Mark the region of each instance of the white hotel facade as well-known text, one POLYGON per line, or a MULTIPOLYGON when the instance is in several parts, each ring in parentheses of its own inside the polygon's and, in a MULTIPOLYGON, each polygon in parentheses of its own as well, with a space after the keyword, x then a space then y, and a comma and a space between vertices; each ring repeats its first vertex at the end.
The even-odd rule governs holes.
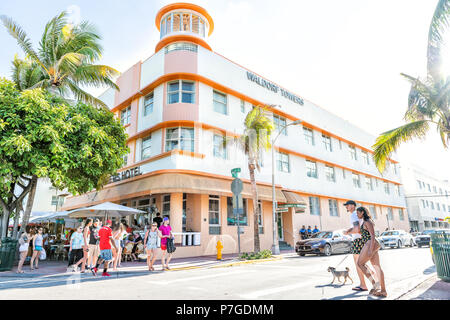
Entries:
MULTIPOLYGON (((374 143, 375 137, 311 102, 214 52, 205 40, 214 30, 214 21, 206 10, 194 4, 176 3, 162 8, 156 15, 156 25, 162 35, 152 57, 138 62, 120 76, 117 82, 121 92, 108 90, 100 97, 121 120, 127 130, 130 153, 118 175, 103 190, 65 199, 64 210, 110 201, 150 211, 152 206, 165 215, 170 216, 172 228, 178 233, 176 241, 182 243, 176 256, 190 256, 214 254, 217 240, 223 241, 224 253, 237 252, 237 229, 232 212, 231 169, 238 167, 242 169, 240 177, 244 182, 245 216, 242 220, 241 249, 245 251, 253 251, 253 210, 247 160, 243 153, 232 144, 223 147, 224 137, 237 137, 243 133, 243 122, 248 112, 256 105, 273 105, 269 109, 277 128, 300 119, 302 124, 288 127, 276 142, 276 199, 280 204, 301 203, 306 205, 305 211, 291 209, 278 215, 279 237, 293 246, 302 225, 316 225, 323 230, 349 227, 349 216, 342 204, 347 200, 352 199, 369 208, 375 217, 376 229, 382 231, 387 227, 409 230, 409 222, 398 169, 398 162, 393 158, 388 170, 382 177, 373 163, 371 147, 374 143)), ((261 249, 270 249, 272 242, 272 201, 271 180, 272 164, 270 151, 263 155, 262 168, 256 175, 263 216, 259 217, 261 249)))

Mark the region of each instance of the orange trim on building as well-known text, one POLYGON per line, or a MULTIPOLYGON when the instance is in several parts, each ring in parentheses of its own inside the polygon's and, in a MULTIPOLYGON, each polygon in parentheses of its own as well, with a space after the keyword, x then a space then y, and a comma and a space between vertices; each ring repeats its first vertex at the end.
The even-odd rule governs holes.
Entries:
POLYGON ((157 52, 163 48, 167 45, 174 42, 178 42, 182 41, 186 42, 192 42, 196 44, 201 46, 210 51, 212 51, 212 49, 207 42, 202 39, 195 36, 189 35, 174 35, 170 36, 164 37, 160 42, 159 41, 155 48, 155 52, 157 52))
MULTIPOLYGON (((334 199, 344 201, 350 200, 347 198, 341 198, 339 197, 313 193, 305 192, 297 190, 283 188, 284 191, 287 191, 296 193, 303 196, 314 196, 324 198, 334 199)), ((351 199, 356 202, 379 206, 397 208, 402 209, 406 209, 406 207, 399 206, 389 205, 379 203, 369 202, 355 199, 351 199)))
POLYGON ((208 35, 209 37, 212 33, 214 29, 214 22, 212 18, 208 12, 203 8, 197 5, 189 3, 174 3, 166 6, 160 9, 157 14, 155 19, 155 23, 158 30, 159 32, 160 30, 160 26, 162 17, 167 13, 174 10, 181 9, 185 9, 195 11, 202 15, 203 17, 207 19, 209 26, 209 31, 208 35))
MULTIPOLYGON (((202 82, 203 83, 214 88, 215 89, 224 93, 229 94, 252 104, 253 105, 264 105, 264 103, 217 83, 203 76, 197 74, 183 73, 173 73, 164 75, 157 79, 152 83, 148 85, 140 91, 137 92, 127 100, 110 110, 115 112, 129 105, 132 100, 137 99, 149 93, 158 86, 166 82, 178 79, 182 79, 202 82)), ((372 154, 374 153, 372 150, 357 144, 318 127, 312 124, 302 121, 302 125, 311 129, 316 130, 337 139, 368 152, 372 154)), ((267 107, 269 111, 292 121, 302 120, 298 118, 271 107, 267 107)), ((397 160, 389 159, 393 163, 399 163, 397 160)))

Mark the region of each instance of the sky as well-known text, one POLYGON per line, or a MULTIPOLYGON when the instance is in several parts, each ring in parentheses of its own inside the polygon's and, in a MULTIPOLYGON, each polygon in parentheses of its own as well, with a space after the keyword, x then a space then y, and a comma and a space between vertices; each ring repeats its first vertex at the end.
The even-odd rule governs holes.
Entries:
MULTIPOLYGON (((323 0, 319 1, 309 0, 202 0, 188 0, 205 8, 214 19, 215 30, 207 41, 214 51, 236 62, 367 131, 375 136, 402 125, 410 85, 399 73, 424 77, 426 73, 426 55, 428 28, 438 0, 323 0)), ((0 0, 0 13, 11 17, 22 26, 37 47, 46 22, 63 10, 68 10, 73 21, 88 20, 96 25, 103 39, 104 54, 100 63, 109 65, 123 72, 136 63, 152 55, 160 36, 154 22, 157 11, 163 6, 177 1, 157 0, 70 0, 20 0, 10 1, 0 0)), ((436 131, 433 127, 428 137, 424 141, 419 140, 403 145, 398 152, 400 161, 413 163, 433 173, 443 179, 450 179, 450 150, 444 149, 436 131)), ((16 53, 22 54, 20 48, 0 25, 0 75, 9 77, 11 66, 10 62, 16 53)), ((100 94, 104 89, 90 90, 94 94, 100 94)), ((450 72, 450 53, 448 64, 450 72)))

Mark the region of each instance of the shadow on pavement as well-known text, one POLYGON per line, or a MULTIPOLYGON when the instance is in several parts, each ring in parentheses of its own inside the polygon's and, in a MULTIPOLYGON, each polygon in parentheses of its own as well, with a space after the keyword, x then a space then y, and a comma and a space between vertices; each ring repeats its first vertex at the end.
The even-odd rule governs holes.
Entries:
POLYGON ((424 270, 423 273, 425 275, 431 274, 436 272, 436 266, 434 265, 432 266, 431 266, 424 270))
POLYGON ((429 288, 421 294, 413 299, 414 300, 450 300, 450 284, 449 282, 445 282, 441 280, 439 280, 436 282, 429 288))
POLYGON ((340 288, 344 286, 345 285, 351 285, 351 283, 341 284, 333 284, 329 283, 331 284, 319 285, 315 286, 315 288, 323 288, 327 287, 334 288, 340 288))

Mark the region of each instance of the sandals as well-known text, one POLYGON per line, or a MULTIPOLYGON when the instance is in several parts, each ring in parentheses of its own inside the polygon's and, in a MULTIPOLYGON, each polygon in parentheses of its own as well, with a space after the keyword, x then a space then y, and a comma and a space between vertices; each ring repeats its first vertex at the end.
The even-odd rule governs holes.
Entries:
POLYGON ((17 274, 22 274, 25 272, 22 270, 20 271, 16 271, 17 274))
POLYGON ((357 291, 368 291, 368 289, 364 289, 359 286, 352 288, 352 290, 357 291))
POLYGON ((386 298, 387 296, 387 292, 385 291, 383 291, 379 290, 381 291, 377 291, 372 294, 373 295, 377 297, 386 298))

